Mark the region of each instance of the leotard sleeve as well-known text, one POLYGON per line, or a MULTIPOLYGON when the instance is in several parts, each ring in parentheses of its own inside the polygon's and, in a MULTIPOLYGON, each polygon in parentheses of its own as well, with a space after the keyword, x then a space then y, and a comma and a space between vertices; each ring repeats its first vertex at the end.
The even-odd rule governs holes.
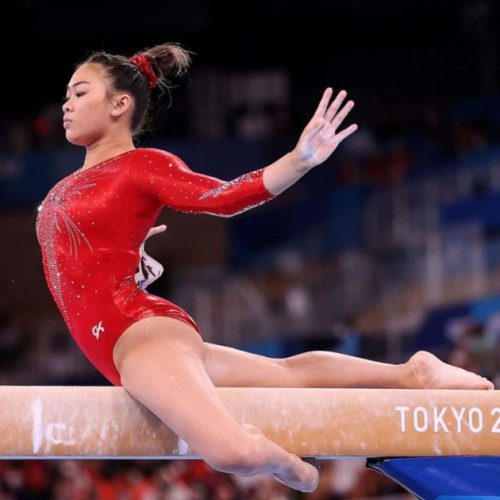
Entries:
POLYGON ((276 197, 265 188, 263 181, 263 168, 244 174, 230 181, 224 181, 208 175, 194 172, 178 157, 171 153, 154 149, 149 149, 144 151, 131 168, 131 174, 134 185, 145 194, 167 207, 183 212, 212 214, 223 217, 230 217, 262 204, 276 197))

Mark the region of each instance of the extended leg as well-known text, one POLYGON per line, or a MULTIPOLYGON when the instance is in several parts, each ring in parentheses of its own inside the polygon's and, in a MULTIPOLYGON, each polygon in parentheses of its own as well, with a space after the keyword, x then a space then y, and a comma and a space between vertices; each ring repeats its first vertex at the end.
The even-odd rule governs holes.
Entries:
POLYGON ((472 373, 453 367, 442 362, 429 353, 419 352, 406 363, 398 365, 387 364, 327 351, 312 351, 281 359, 257 355, 227 347, 206 343, 206 359, 205 364, 209 375, 215 386, 280 387, 323 387, 436 388, 490 389, 494 387, 489 381, 472 373))
POLYGON ((181 322, 166 317, 154 317, 141 320, 130 326, 117 342, 114 352, 114 360, 121 377, 122 384, 129 393, 149 409, 180 437, 184 440, 211 465, 218 470, 249 475, 262 473, 275 474, 289 486, 304 491, 313 491, 319 479, 317 469, 268 439, 255 427, 238 423, 224 406, 206 372, 204 364, 205 357, 204 344, 199 336, 193 329, 181 322))

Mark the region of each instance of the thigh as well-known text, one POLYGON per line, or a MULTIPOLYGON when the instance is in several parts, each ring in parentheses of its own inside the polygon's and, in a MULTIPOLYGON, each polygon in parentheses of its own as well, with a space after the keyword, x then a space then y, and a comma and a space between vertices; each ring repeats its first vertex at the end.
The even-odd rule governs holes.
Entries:
POLYGON ((215 386, 220 387, 293 387, 296 382, 293 373, 282 358, 272 358, 247 352, 232 348, 205 342, 205 365, 208 374, 215 386))
POLYGON ((120 338, 115 349, 115 359, 124 389, 151 411, 180 437, 191 445, 194 450, 204 457, 213 457, 217 450, 231 450, 244 440, 243 428, 231 415, 220 399, 205 369, 203 357, 203 342, 196 331, 183 323, 174 319, 161 317, 152 317, 138 321, 128 328, 120 338))
POLYGON ((127 356, 138 347, 144 349, 154 345, 163 346, 167 343, 172 346, 176 346, 177 349, 184 349, 204 362, 205 354, 205 345, 199 333, 192 327, 183 321, 171 317, 163 316, 151 316, 137 320, 133 324, 126 328, 117 340, 113 348, 113 360, 118 371, 120 372, 121 366, 127 356))

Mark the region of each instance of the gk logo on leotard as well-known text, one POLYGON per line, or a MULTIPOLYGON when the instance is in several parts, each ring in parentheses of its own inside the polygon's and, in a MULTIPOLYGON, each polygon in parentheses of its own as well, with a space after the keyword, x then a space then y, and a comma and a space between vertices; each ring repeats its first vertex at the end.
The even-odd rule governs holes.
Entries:
POLYGON ((105 331, 103 326, 102 325, 102 321, 100 321, 97 325, 93 326, 92 330, 92 334, 97 338, 95 339, 99 339, 100 333, 104 331, 105 331))

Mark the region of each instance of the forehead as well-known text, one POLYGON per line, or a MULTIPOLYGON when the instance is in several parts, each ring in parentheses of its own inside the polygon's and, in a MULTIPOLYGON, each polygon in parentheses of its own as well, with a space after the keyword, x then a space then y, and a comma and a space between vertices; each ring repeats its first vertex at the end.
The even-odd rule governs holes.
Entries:
POLYGON ((70 87, 76 83, 81 81, 85 81, 91 84, 106 84, 105 75, 105 71, 103 67, 99 64, 85 63, 76 69, 68 83, 68 87, 70 87))

